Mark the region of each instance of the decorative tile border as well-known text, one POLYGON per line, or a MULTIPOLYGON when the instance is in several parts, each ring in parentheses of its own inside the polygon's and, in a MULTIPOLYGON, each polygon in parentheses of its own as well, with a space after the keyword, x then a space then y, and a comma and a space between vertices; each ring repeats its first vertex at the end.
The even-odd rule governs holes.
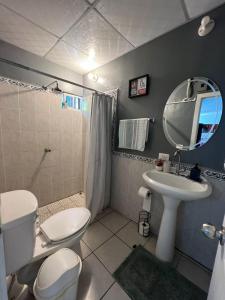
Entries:
MULTIPOLYGON (((125 158, 131 159, 133 160, 137 160, 148 163, 153 164, 155 163, 156 158, 148 157, 137 155, 131 154, 124 152, 117 151, 113 151, 113 155, 119 156, 125 158)), ((219 172, 215 170, 202 167, 202 172, 203 176, 207 177, 212 178, 219 181, 225 181, 225 173, 219 172)), ((190 171, 191 169, 194 165, 189 164, 185 163, 181 163, 181 167, 182 171, 190 171)))
POLYGON ((19 87, 25 88, 38 91, 50 93, 54 93, 55 92, 50 89, 46 89, 41 86, 31 84, 24 82, 23 82, 13 79, 1 76, 0 77, 0 83, 3 83, 13 85, 19 87))

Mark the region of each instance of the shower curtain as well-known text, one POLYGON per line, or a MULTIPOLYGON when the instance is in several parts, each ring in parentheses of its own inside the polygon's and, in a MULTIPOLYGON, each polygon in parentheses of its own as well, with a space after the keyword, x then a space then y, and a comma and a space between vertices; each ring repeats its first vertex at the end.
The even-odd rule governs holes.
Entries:
POLYGON ((96 217, 97 213, 109 205, 110 197, 111 166, 112 135, 112 126, 113 114, 112 110, 113 104, 113 98, 109 95, 94 93, 92 97, 92 103, 90 123, 89 143, 88 158, 87 163, 86 186, 85 190, 86 194, 86 203, 92 214, 92 221, 96 217))

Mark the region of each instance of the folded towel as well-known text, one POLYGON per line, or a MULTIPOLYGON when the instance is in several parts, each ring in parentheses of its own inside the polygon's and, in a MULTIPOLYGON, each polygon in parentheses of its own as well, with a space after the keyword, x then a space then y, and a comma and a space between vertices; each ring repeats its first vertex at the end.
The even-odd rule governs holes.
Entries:
POLYGON ((134 119, 120 120, 119 129, 119 148, 123 148, 141 151, 144 151, 145 147, 145 143, 146 143, 148 139, 149 127, 149 118, 142 118, 138 119, 134 119))

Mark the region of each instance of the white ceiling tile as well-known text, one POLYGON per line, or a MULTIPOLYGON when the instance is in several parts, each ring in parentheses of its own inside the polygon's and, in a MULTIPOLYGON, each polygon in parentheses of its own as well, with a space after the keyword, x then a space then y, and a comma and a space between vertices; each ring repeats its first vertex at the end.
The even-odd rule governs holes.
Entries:
POLYGON ((91 61, 89 64, 89 59, 87 55, 86 55, 74 48, 68 45, 65 42, 61 41, 47 54, 46 59, 47 59, 57 64, 61 65, 79 73, 82 74, 86 73, 95 68, 99 66, 96 64, 93 65, 91 61))
POLYGON ((21 48, 36 54, 42 56, 52 47, 57 40, 54 36, 48 33, 36 26, 27 21, 23 18, 15 14, 6 8, 0 5, 0 39, 10 43, 21 48))
POLYGON ((30 20, 58 36, 62 36, 82 14, 86 9, 89 5, 83 0, 15 0, 0 0, 0 4, 1 3, 14 10, 25 17, 30 20))
POLYGON ((186 21, 180 0, 137 0, 121 0, 119 1, 103 0, 97 5, 97 9, 103 14, 105 18, 113 24, 126 38, 137 46, 149 41, 162 34, 182 24, 186 21))
POLYGON ((82 20, 65 35, 63 39, 78 49, 85 52, 88 56, 91 50, 95 53, 96 60, 99 64, 103 64, 133 49, 133 47, 114 30, 107 22, 93 10, 86 15, 82 20))
POLYGON ((204 13, 209 11, 214 8, 224 3, 225 3, 225 1, 223 0, 185 0, 186 8, 187 6, 188 13, 191 18, 193 18, 204 13))

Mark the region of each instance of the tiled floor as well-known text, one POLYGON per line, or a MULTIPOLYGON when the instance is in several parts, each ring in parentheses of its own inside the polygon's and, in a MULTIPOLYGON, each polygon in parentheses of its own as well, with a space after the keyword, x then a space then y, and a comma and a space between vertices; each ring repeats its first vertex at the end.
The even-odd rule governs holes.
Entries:
MULTIPOLYGON (((114 299, 119 300, 127 300, 131 299, 127 295, 115 281, 112 274, 132 250, 133 245, 142 245, 153 254, 155 250, 156 240, 154 237, 148 238, 141 237, 137 232, 137 224, 109 208, 97 216, 96 221, 91 224, 88 228, 82 239, 80 249, 74 249, 82 257, 83 263, 82 272, 79 281, 79 286, 77 300, 110 300, 114 299)), ((210 273, 204 270, 198 265, 181 255, 176 253, 174 261, 174 265, 180 273, 207 292, 210 280, 210 273)), ((85 204, 85 199, 84 194, 77 194, 75 195, 46 206, 39 209, 40 218, 41 222, 50 215, 61 210, 71 207, 81 206, 85 204)))

